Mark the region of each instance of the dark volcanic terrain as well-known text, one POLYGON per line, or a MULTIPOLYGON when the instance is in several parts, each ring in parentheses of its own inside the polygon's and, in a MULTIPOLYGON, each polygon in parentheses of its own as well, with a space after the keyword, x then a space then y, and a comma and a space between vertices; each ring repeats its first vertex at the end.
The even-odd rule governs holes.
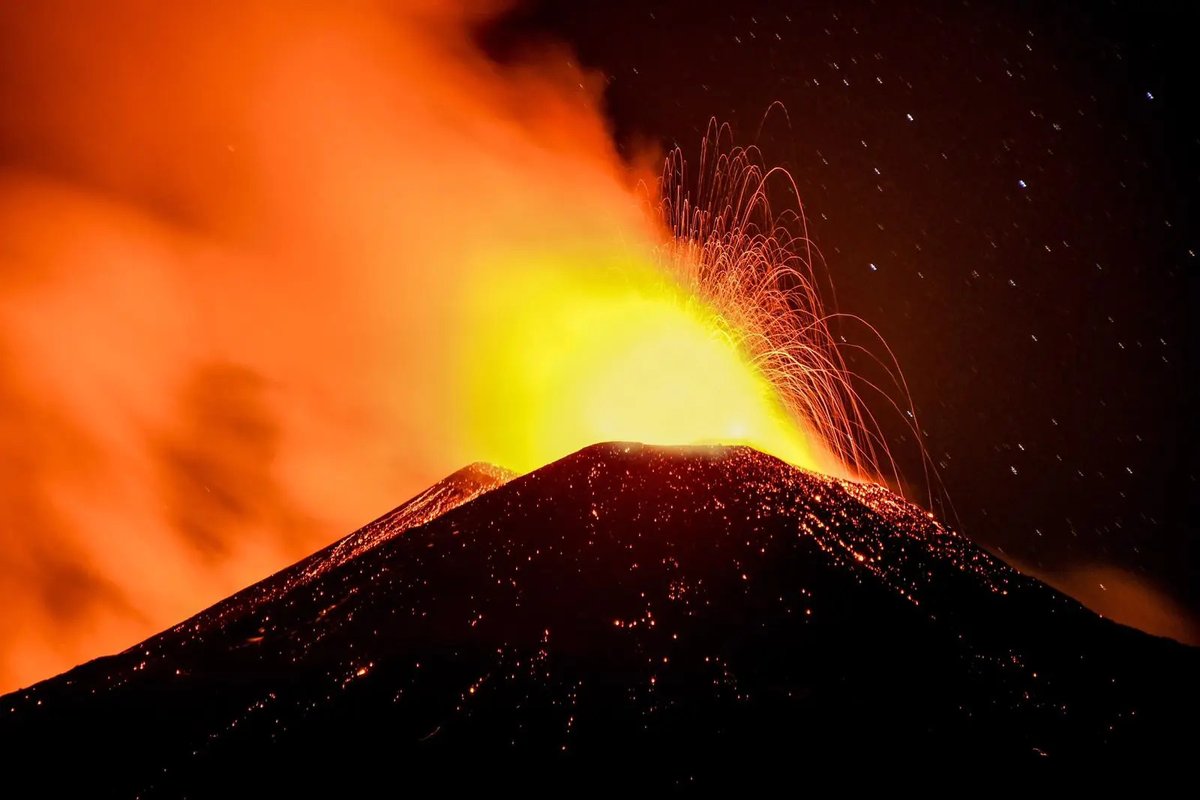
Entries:
POLYGON ((610 443, 594 446, 519 478, 479 464, 455 474, 377 522, 142 644, 0 699, 0 733, 9 780, 32 781, 51 797, 68 788, 93 794, 195 797, 385 787, 398 794, 420 787, 576 785, 585 789, 766 786, 821 774, 850 779, 938 782, 972 767, 1023 771, 1136 766, 1179 772, 1196 747, 1200 651, 1101 619, 1062 594, 1018 573, 886 490, 813 475, 747 448, 666 448, 610 443))

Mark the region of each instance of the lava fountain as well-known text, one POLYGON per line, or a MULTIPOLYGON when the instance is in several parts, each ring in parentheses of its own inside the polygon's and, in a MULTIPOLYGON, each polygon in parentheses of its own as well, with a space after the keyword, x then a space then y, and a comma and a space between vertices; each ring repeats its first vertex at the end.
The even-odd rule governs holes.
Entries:
POLYGON ((524 472, 598 441, 627 440, 656 444, 745 443, 801 467, 841 477, 874 478, 890 463, 873 418, 861 401, 836 340, 821 296, 819 255, 808 238, 801 207, 776 215, 767 196, 771 181, 795 188, 784 170, 763 168, 755 150, 727 146, 728 130, 713 125, 705 139, 696 179, 692 182, 681 150, 669 154, 649 208, 660 224, 658 241, 619 241, 582 247, 564 260, 563 253, 522 253, 473 287, 469 324, 479 326, 463 359, 470 435, 484 459, 524 472))

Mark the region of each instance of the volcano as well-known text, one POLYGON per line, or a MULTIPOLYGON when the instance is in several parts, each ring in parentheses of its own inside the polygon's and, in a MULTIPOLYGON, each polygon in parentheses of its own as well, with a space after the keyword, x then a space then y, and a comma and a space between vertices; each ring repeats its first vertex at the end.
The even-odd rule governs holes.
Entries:
POLYGON ((929 782, 964 769, 1071 770, 1096 763, 1178 770, 1193 753, 1200 651, 1101 619, 1068 597, 1018 572, 882 487, 823 477, 745 447, 668 448, 618 443, 593 446, 519 478, 484 464, 465 468, 356 533, 136 646, 2 698, 0 727, 10 779, 30 779, 51 796, 65 790, 145 796, 199 796, 386 787, 744 788, 817 775, 929 782))

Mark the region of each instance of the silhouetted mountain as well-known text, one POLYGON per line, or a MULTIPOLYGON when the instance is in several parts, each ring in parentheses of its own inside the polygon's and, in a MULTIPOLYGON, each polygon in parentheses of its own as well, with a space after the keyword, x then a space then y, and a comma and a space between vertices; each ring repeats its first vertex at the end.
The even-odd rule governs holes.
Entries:
POLYGON ((1200 651, 1101 619, 1068 598, 1018 573, 885 489, 809 474, 748 448, 666 448, 596 445, 518 479, 479 465, 462 471, 355 534, 122 654, 100 659, 0 700, 0 726, 10 779, 34 778, 41 790, 194 797, 382 787, 399 794, 418 787, 578 786, 644 790, 691 785, 740 789, 826 775, 847 781, 946 782, 970 768, 1033 770, 1141 766, 1177 771, 1194 754, 1200 651))

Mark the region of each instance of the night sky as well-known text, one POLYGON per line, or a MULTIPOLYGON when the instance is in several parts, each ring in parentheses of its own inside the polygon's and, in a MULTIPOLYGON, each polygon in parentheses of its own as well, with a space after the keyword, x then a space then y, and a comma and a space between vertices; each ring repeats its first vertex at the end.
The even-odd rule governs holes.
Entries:
MULTIPOLYGON (((1118 3, 984 4, 564 1, 532 3, 482 35, 496 54, 541 39, 567 41, 586 67, 605 77, 607 111, 623 148, 648 141, 694 155, 711 117, 732 126, 738 144, 758 144, 767 162, 787 167, 797 181, 812 231, 836 286, 838 310, 860 316, 880 330, 904 370, 932 458, 963 532, 1043 576, 1093 565, 1117 566, 1156 584, 1193 611, 1199 610, 1194 399, 1197 341, 1189 315, 1197 300, 1195 204, 1200 138, 1187 117, 1193 93, 1186 4, 1118 3)), ((920 460, 898 419, 872 398, 909 480, 919 485, 920 460)), ((861 329, 846 328, 847 339, 869 344, 861 329)))

